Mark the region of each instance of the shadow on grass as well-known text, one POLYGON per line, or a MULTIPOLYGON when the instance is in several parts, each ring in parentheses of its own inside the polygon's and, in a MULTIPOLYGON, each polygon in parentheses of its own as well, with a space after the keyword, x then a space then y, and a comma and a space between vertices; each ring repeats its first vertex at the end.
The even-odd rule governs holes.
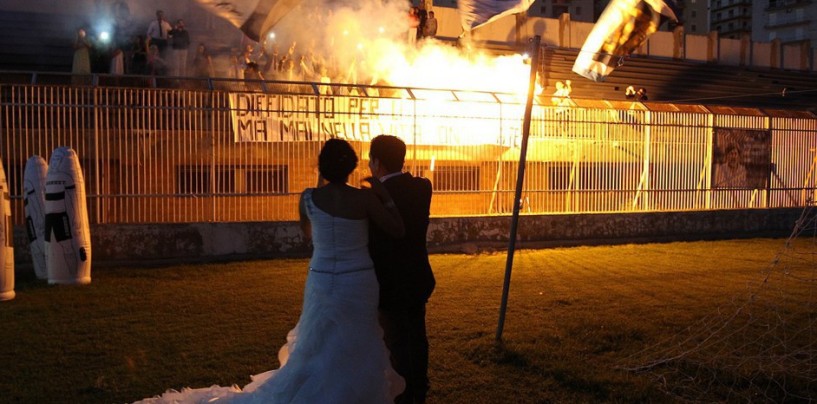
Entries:
POLYGON ((501 341, 495 341, 491 343, 484 343, 474 348, 467 354, 467 358, 474 363, 481 366, 496 366, 500 371, 522 379, 532 376, 549 380, 560 389, 573 392, 577 398, 583 396, 592 401, 605 401, 611 399, 611 387, 612 381, 598 380, 588 371, 587 367, 579 364, 559 364, 560 359, 554 358, 553 362, 543 362, 536 357, 542 354, 524 350, 520 350, 501 341), (587 376, 592 376, 588 380, 587 376))

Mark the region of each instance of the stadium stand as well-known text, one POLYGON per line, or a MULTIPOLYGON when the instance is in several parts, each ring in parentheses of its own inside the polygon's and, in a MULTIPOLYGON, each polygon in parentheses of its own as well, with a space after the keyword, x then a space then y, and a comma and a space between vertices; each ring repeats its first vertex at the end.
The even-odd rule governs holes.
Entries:
MULTIPOLYGON (((572 98, 587 98, 611 100, 625 100, 624 91, 629 86, 648 88, 649 101, 710 104, 783 109, 796 109, 817 112, 817 74, 808 72, 733 66, 654 57, 634 56, 626 58, 603 83, 593 82, 572 72, 572 66, 580 50, 546 46, 541 57, 545 88, 542 95, 553 93, 557 81, 572 80, 572 98)), ((0 16, 0 25, 6 28, 0 39, 0 70, 7 79, 14 76, 8 72, 70 72, 73 52, 71 44, 76 28, 87 24, 82 16, 51 13, 4 11, 0 16)), ((486 44, 488 50, 499 54, 513 51, 508 46, 486 44)), ((229 45, 218 44, 223 53, 229 53, 229 45)), ((196 36, 206 35, 206 32, 195 32, 196 36)))
POLYGON ((604 82, 595 83, 571 71, 579 50, 548 47, 542 55, 544 74, 547 78, 545 93, 552 91, 555 81, 571 80, 573 90, 571 96, 575 98, 599 98, 609 100, 625 100, 624 92, 627 86, 648 88, 651 101, 710 104, 782 109, 801 109, 817 111, 817 75, 805 72, 751 68, 638 56, 625 58, 622 65, 617 67, 604 82))

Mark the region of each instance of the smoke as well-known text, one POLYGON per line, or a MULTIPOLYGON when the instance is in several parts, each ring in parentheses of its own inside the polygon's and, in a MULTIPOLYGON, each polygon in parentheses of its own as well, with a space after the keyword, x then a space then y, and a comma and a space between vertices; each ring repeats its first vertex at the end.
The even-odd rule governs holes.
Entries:
POLYGON ((303 56, 326 67, 329 73, 334 79, 359 84, 367 84, 380 74, 381 60, 388 55, 407 53, 408 11, 408 2, 401 0, 346 2, 315 0, 305 0, 273 28, 274 38, 267 35, 264 47, 269 53, 278 47, 279 52, 294 54, 296 60, 303 56))
POLYGON ((288 60, 282 71, 261 71, 268 80, 320 81, 322 73, 333 83, 360 84, 378 84, 419 88, 469 89, 489 91, 516 92, 525 90, 529 68, 519 55, 497 57, 477 50, 459 48, 450 37, 446 40, 424 39, 412 44, 408 39, 410 2, 403 0, 304 0, 267 33, 263 33, 261 43, 254 44, 226 20, 208 12, 197 1, 125 0, 96 0, 96 10, 93 14, 97 20, 113 20, 117 27, 118 41, 126 41, 134 35, 143 35, 159 8, 169 20, 184 18, 191 33, 191 59, 198 44, 204 43, 212 54, 217 76, 233 77, 237 61, 248 44, 254 45, 259 64, 262 68, 273 53, 277 53, 277 60, 288 60))
MULTIPOLYGON (((296 70, 306 64, 307 70, 314 69, 312 77, 295 78, 317 82, 323 67, 332 82, 356 84, 381 84, 412 87, 469 89, 516 92, 525 88, 529 68, 520 55, 497 57, 476 50, 459 48, 454 43, 425 38, 417 42, 409 41, 409 3, 404 0, 367 0, 352 2, 325 0, 306 0, 293 10, 265 35, 261 45, 269 55, 277 50, 279 57, 293 58, 296 70)), ((283 79, 292 78, 284 75, 283 79)))

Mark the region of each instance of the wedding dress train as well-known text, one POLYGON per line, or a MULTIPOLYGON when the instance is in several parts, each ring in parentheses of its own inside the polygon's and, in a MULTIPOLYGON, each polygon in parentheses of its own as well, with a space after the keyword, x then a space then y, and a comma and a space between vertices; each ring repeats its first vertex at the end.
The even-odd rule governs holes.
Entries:
POLYGON ((379 288, 368 252, 368 221, 334 217, 316 207, 312 201, 311 190, 307 190, 305 197, 307 212, 311 222, 314 248, 304 292, 303 308, 298 324, 287 334, 287 342, 279 351, 280 368, 252 376, 252 381, 242 388, 219 386, 166 392, 160 396, 139 401, 140 404, 175 403, 339 403, 392 403, 405 386, 403 379, 392 369, 389 360, 389 353, 383 341, 383 332, 377 320, 377 309, 379 288))

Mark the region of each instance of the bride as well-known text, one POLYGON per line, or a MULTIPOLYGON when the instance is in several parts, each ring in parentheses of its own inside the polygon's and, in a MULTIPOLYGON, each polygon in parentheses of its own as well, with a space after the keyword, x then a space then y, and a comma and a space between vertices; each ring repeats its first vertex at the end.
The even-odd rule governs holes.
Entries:
POLYGON ((378 179, 370 178, 371 190, 358 189, 347 184, 348 177, 357 167, 358 159, 350 143, 340 139, 329 139, 319 154, 319 173, 328 183, 322 187, 305 189, 299 202, 300 224, 307 238, 312 238, 314 247, 306 282, 302 312, 298 324, 287 334, 287 342, 279 351, 280 368, 253 376, 252 381, 243 388, 215 386, 196 389, 170 390, 159 396, 136 402, 146 404, 167 403, 392 403, 405 386, 404 381, 392 368, 377 317, 379 287, 368 252, 368 226, 369 220, 397 238, 404 234, 404 227, 394 203, 378 179))

